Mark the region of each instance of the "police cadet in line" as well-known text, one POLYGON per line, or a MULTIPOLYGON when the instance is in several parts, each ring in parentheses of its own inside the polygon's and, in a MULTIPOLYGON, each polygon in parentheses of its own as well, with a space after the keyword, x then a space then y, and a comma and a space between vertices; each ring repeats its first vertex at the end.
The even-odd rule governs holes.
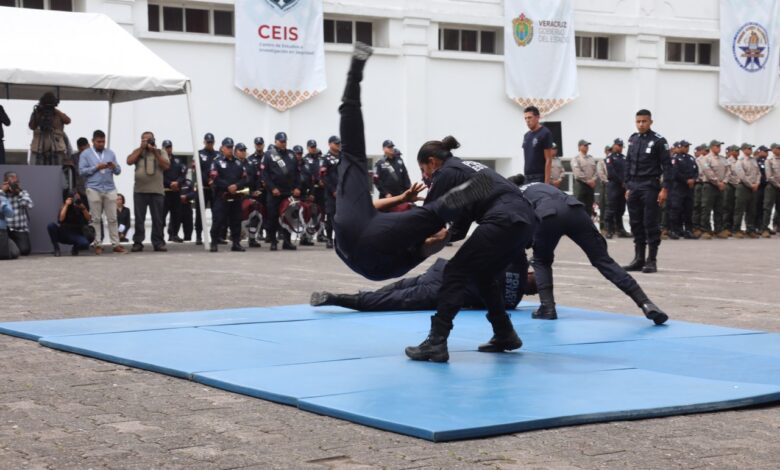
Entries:
POLYGON ((550 184, 560 189, 563 179, 566 173, 560 156, 558 155, 558 151, 557 144, 553 142, 552 145, 552 154, 553 158, 551 163, 550 184))
POLYGON ((758 238, 758 234, 755 226, 755 197, 759 187, 761 177, 759 168, 753 154, 754 145, 746 143, 742 143, 741 148, 742 152, 735 166, 735 171, 741 183, 737 186, 733 224, 735 232, 733 237, 738 239, 743 238, 747 235, 751 238, 758 238), (742 231, 743 216, 745 220, 746 231, 742 231))
POLYGON ((664 175, 665 185, 670 181, 671 164, 668 144, 665 138, 651 130, 652 116, 649 110, 643 109, 636 112, 635 123, 638 131, 629 138, 629 146, 626 159, 627 163, 626 184, 628 192, 627 201, 630 223, 635 245, 635 257, 625 269, 629 271, 641 271, 645 273, 657 272, 657 254, 660 243, 659 208, 665 202, 668 191, 666 187, 662 188, 660 178, 664 175), (648 251, 646 258, 646 247, 648 251))
POLYGON ((194 187, 193 180, 195 178, 194 169, 192 171, 188 171, 180 192, 180 200, 182 208, 181 213, 181 223, 183 238, 183 242, 191 241, 194 227, 193 206, 193 201, 198 197, 194 187))
POLYGON ((766 168, 767 186, 764 199, 762 227, 762 237, 766 232, 769 236, 777 234, 777 221, 780 216, 780 143, 771 143, 770 148, 772 153, 768 158, 766 162, 766 168), (774 226, 770 225, 773 208, 775 212, 774 221, 774 226))
POLYGON ((581 139, 578 143, 579 153, 571 162, 572 173, 574 177, 574 186, 573 191, 574 195, 585 207, 585 209, 589 216, 593 217, 594 189, 597 183, 596 166, 596 161, 588 152, 590 142, 581 139))
MULTIPOLYGON (((218 157, 219 153, 214 147, 215 139, 213 133, 206 133, 204 136, 204 148, 199 151, 199 162, 202 176, 202 180, 198 183, 197 190, 203 191, 203 196, 206 208, 211 208, 214 198, 212 188, 210 187, 209 176, 214 159, 218 157)), ((202 245, 203 222, 201 219, 201 215, 198 204, 200 204, 196 198, 195 209, 195 218, 196 240, 196 245, 202 245)), ((193 180, 198 179, 194 177, 193 180)), ((212 218, 214 217, 212 211, 212 218)))
POLYGON ((700 239, 712 239, 717 233, 719 237, 728 237, 728 231, 724 229, 723 207, 727 185, 731 172, 731 167, 728 161, 724 156, 720 155, 721 147, 723 143, 717 140, 712 140, 709 144, 709 153, 702 160, 702 169, 704 185, 702 196, 702 205, 700 225, 703 232, 700 239))
POLYGON ((333 236, 333 223, 336 212, 336 193, 338 185, 338 167, 341 157, 341 141, 339 137, 334 135, 329 138, 329 150, 321 164, 320 173, 321 180, 324 187, 325 211, 326 248, 330 249, 334 249, 333 236))
MULTIPOLYGON (((263 137, 256 137, 254 140, 255 152, 248 156, 245 161, 245 169, 247 176, 247 186, 249 190, 249 197, 256 201, 263 201, 264 196, 263 191, 261 166, 264 153, 264 141, 263 137)), ((253 210, 250 214, 246 222, 246 227, 248 238, 249 247, 258 249, 261 245, 258 240, 260 233, 262 217, 257 211, 253 210)))
MULTIPOLYGON (((247 179, 244 165, 234 156, 233 149, 234 143, 232 139, 228 137, 222 140, 221 157, 214 160, 210 174, 213 184, 215 197, 213 203, 213 210, 214 222, 211 229, 211 241, 210 252, 218 252, 218 246, 217 239, 225 226, 229 226, 232 243, 231 251, 242 252, 246 250, 240 245, 241 235, 241 209, 242 197, 238 192, 247 187, 247 179)), ((239 143, 236 147, 237 152, 246 151, 246 145, 239 143)))
MULTIPOLYGON (((324 162, 324 157, 317 144, 316 140, 312 139, 307 142, 307 153, 304 158, 304 164, 309 181, 309 193, 305 196, 318 207, 319 212, 324 215, 325 196, 324 185, 320 175, 320 170, 324 162)), ((324 224, 321 224, 319 233, 317 235, 317 241, 324 242, 325 238, 323 231, 324 224)))
POLYGON ((610 155, 606 158, 605 163, 608 180, 606 187, 607 200, 607 210, 606 214, 607 232, 606 238, 611 239, 617 232, 618 238, 629 238, 630 234, 625 229, 623 225, 623 217, 625 213, 626 205, 625 195, 626 189, 625 183, 626 173, 626 164, 625 157, 622 153, 624 143, 622 139, 616 138, 613 143, 610 155))
POLYGON ((411 182, 406 168, 400 153, 395 147, 394 143, 390 140, 386 140, 382 143, 384 156, 376 162, 374 169, 374 183, 379 193, 379 199, 393 196, 397 196, 403 193, 411 187, 411 182))
MULTIPOLYGON (((306 160, 303 147, 299 145, 295 145, 293 148, 293 152, 295 156, 298 173, 299 177, 300 197, 302 201, 307 199, 311 193, 312 189, 312 176, 309 172, 309 167, 306 160)), ((305 231, 300 235, 299 244, 303 246, 314 246, 314 242, 311 240, 309 235, 305 231)), ((310 140, 306 143, 309 148, 309 144, 313 143, 316 149, 316 141, 310 140)))
POLYGON ((700 222, 701 218, 703 183, 703 165, 702 161, 707 152, 707 144, 699 144, 695 150, 695 159, 697 164, 699 176, 695 182, 693 212, 693 233, 696 238, 698 238, 703 234, 700 222))
POLYGON ((763 210, 765 190, 767 186, 766 171, 766 163, 768 156, 769 148, 764 145, 758 146, 758 154, 756 158, 756 162, 759 168, 761 174, 761 178, 758 190, 756 194, 755 217, 754 226, 756 230, 756 233, 765 238, 770 238, 771 235, 767 232, 764 236, 763 225, 763 210))
MULTIPOLYGON (((670 203, 667 193, 667 199, 660 205, 661 217, 660 222, 661 236, 661 240, 665 240, 669 239, 670 219, 669 220, 670 208, 670 203)), ((679 152, 680 142, 676 141, 671 145, 670 152, 670 161, 672 161, 679 152)), ((669 190, 670 186, 665 183, 662 176, 661 181, 662 186, 669 190)))
POLYGON ((297 250, 296 246, 292 244, 290 232, 280 226, 279 218, 280 214, 279 209, 283 200, 292 196, 297 198, 301 195, 299 173, 295 155, 291 150, 287 149, 287 134, 279 131, 275 136, 275 143, 269 147, 265 154, 262 165, 263 179, 267 190, 266 207, 268 222, 267 227, 271 245, 271 251, 277 251, 277 231, 282 230, 284 240, 282 249, 287 250, 297 250))
POLYGON ((182 220, 183 205, 181 201, 181 192, 186 179, 187 169, 186 162, 181 158, 173 154, 172 142, 169 140, 164 140, 162 146, 169 158, 170 163, 170 167, 163 172, 163 176, 164 190, 165 194, 163 220, 165 220, 170 213, 170 219, 168 223, 168 237, 169 241, 182 244, 184 240, 178 236, 182 220))
POLYGON ((604 158, 596 159, 596 167, 597 185, 594 191, 598 193, 597 204, 599 208, 599 225, 600 233, 604 236, 607 232, 607 220, 606 215, 608 211, 608 200, 606 192, 606 186, 608 182, 608 177, 606 165, 606 159, 611 152, 611 146, 605 146, 604 153, 604 158))
POLYGON ((732 145, 726 148, 726 155, 728 164, 730 168, 726 183, 726 187, 723 196, 723 231, 717 234, 717 237, 725 239, 733 235, 736 230, 733 226, 735 204, 736 198, 736 190, 739 185, 739 178, 736 172, 736 166, 740 152, 740 147, 736 145, 732 145))
POLYGON ((685 140, 680 140, 678 147, 679 151, 672 159, 672 179, 670 183, 669 208, 669 219, 670 227, 669 238, 675 240, 680 238, 691 239, 697 238, 692 234, 693 224, 693 206, 695 183, 698 178, 698 167, 695 157, 688 153, 690 144, 685 140))

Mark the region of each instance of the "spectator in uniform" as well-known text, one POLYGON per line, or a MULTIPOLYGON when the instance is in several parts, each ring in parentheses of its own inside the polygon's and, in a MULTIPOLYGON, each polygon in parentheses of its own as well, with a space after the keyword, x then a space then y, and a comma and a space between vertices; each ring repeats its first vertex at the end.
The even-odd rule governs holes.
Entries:
POLYGON ((177 243, 183 243, 183 239, 178 236, 182 221, 183 204, 181 199, 182 191, 186 178, 187 170, 186 161, 180 157, 174 155, 171 140, 165 140, 162 144, 163 149, 166 153, 170 162, 170 167, 163 172, 163 180, 165 195, 163 221, 170 215, 168 226, 168 240, 177 243))
POLYGON ((529 130, 524 136, 523 144, 524 156, 524 172, 528 182, 539 182, 550 183, 551 168, 553 156, 552 146, 553 144, 553 137, 551 132, 545 127, 540 124, 540 113, 538 108, 534 106, 529 106, 524 109, 524 120, 529 130))
POLYGON ((701 161, 704 176, 703 180, 704 186, 702 194, 702 208, 700 225, 703 232, 700 239, 712 239, 715 234, 724 233, 723 208, 724 198, 730 175, 732 170, 727 159, 720 155, 722 142, 713 139, 709 144, 709 153, 701 161))
POLYGON ((400 195, 411 187, 411 182, 407 170, 399 152, 397 153, 394 143, 390 140, 383 141, 383 157, 378 160, 374 168, 374 183, 379 194, 379 199, 383 198, 400 195))
POLYGON ((334 135, 329 138, 329 149, 321 164, 320 173, 324 191, 325 211, 325 219, 326 249, 334 249, 333 234, 333 223, 336 212, 336 194, 339 180, 338 173, 338 166, 341 159, 341 141, 339 137, 334 135))
POLYGON ((770 147, 772 154, 767 158, 766 165, 766 171, 767 185, 764 198, 762 226, 762 236, 768 237, 777 233, 771 224, 773 209, 777 218, 780 209, 780 144, 776 143, 772 143, 770 147))
POLYGON ((756 158, 756 162, 759 168, 761 175, 761 181, 756 196, 755 213, 753 225, 754 225, 756 233, 765 238, 770 238, 771 236, 768 231, 763 231, 763 211, 765 190, 767 186, 766 169, 766 163, 768 156, 769 148, 762 144, 758 149, 758 154, 756 158))
POLYGON ((552 146, 552 153, 553 157, 551 165, 551 171, 550 184, 560 189, 564 178, 566 174, 561 158, 558 154, 557 144, 553 143, 552 146))
POLYGON ((298 199, 301 195, 300 186, 300 178, 295 155, 287 147, 287 134, 283 132, 278 132, 275 137, 275 143, 269 147, 265 154, 262 167, 263 177, 267 192, 266 207, 268 219, 268 225, 271 247, 271 251, 277 251, 277 231, 281 230, 284 238, 283 250, 293 250, 297 248, 291 241, 291 235, 289 231, 281 227, 279 220, 280 214, 280 206, 283 200, 292 196, 298 199))
POLYGON ((599 228, 602 235, 607 234, 607 222, 606 215, 609 209, 608 206, 608 200, 606 192, 606 186, 608 181, 608 177, 606 165, 606 158, 611 154, 611 146, 605 146, 604 153, 604 158, 600 159, 596 159, 596 167, 597 185, 594 189, 594 197, 597 192, 599 197, 596 199, 599 210, 599 228))
POLYGON ((727 162, 730 168, 725 189, 723 193, 723 208, 722 212, 723 226, 723 230, 717 233, 717 237, 725 239, 733 235, 738 230, 733 227, 736 196, 736 190, 740 183, 739 178, 736 171, 736 167, 740 152, 740 147, 737 145, 730 145, 726 150, 727 162))
POLYGON ((245 222, 250 248, 257 248, 261 247, 259 240, 261 233, 263 218, 256 206, 259 201, 261 204, 264 199, 261 167, 264 154, 264 139, 261 137, 254 138, 255 152, 246 159, 245 168, 247 175, 247 183, 249 190, 249 198, 254 201, 254 209, 250 211, 248 218, 245 222))
MULTIPOLYGON (((227 137, 222 141, 221 152, 221 157, 214 160, 210 174, 210 179, 214 182, 213 186, 215 195, 213 209, 215 219, 211 229, 211 239, 210 252, 218 252, 218 236, 225 231, 223 227, 229 226, 232 243, 231 251, 242 252, 246 250, 240 245, 241 235, 241 221, 242 199, 239 191, 247 187, 247 179, 244 165, 235 157, 233 151, 234 143, 231 138, 227 137)), ((245 151, 245 146, 241 145, 245 151)))
POLYGON ((578 143, 579 154, 571 161, 572 173, 574 177, 574 195, 585 207, 586 211, 590 217, 593 217, 594 190, 597 184, 596 163, 595 159, 588 153, 590 142, 581 139, 578 143))
POLYGON ((702 195, 703 189, 703 171, 702 162, 703 158, 707 153, 707 144, 701 144, 696 147, 695 157, 698 169, 699 176, 695 184, 694 194, 693 215, 693 234, 695 238, 699 238, 703 232, 701 228, 702 195))
POLYGON ((607 226, 607 233, 606 238, 610 239, 617 233, 620 238, 627 238, 629 235, 625 230, 623 226, 623 216, 625 212, 625 176, 626 168, 625 157, 622 153, 623 143, 622 139, 617 138, 610 149, 611 151, 605 162, 606 169, 608 180, 606 187, 607 199, 608 197, 606 218, 607 226))
POLYGON ((660 243, 659 209, 666 201, 668 189, 661 186, 661 177, 664 176, 664 186, 671 180, 670 172, 671 166, 668 143, 664 137, 651 130, 652 118, 650 111, 643 109, 636 113, 635 122, 638 131, 630 137, 626 161, 627 165, 626 184, 628 191, 627 204, 635 247, 635 259, 626 267, 627 271, 641 271, 645 273, 657 272, 657 255, 660 243), (646 247, 649 252, 645 258, 646 247))
MULTIPOLYGON (((219 152, 214 148, 215 138, 211 132, 204 135, 204 147, 199 152, 199 161, 202 178, 196 185, 196 191, 202 191, 204 201, 206 208, 211 208, 214 197, 209 176, 214 159, 219 156, 219 152)), ((199 209, 199 198, 194 198, 195 219, 196 245, 202 245, 203 222, 201 219, 201 213, 199 209)), ((193 176, 193 182, 197 180, 197 176, 193 176)))
POLYGON ((695 182, 698 178, 698 166, 694 157, 688 153, 690 143, 682 139, 678 146, 679 152, 672 159, 672 178, 670 185, 669 209, 670 213, 670 227, 669 238, 676 240, 682 237, 686 239, 695 239, 692 230, 692 217, 695 182))
POLYGON ((733 226, 735 231, 734 236, 736 239, 744 238, 746 235, 751 238, 758 238, 758 233, 754 225, 755 219, 755 198, 759 188, 761 176, 759 168, 753 154, 753 145, 744 142, 741 146, 742 154, 735 165, 735 171, 740 183, 737 187, 736 192, 734 218, 733 226), (746 231, 742 231, 743 217, 745 221, 746 231))

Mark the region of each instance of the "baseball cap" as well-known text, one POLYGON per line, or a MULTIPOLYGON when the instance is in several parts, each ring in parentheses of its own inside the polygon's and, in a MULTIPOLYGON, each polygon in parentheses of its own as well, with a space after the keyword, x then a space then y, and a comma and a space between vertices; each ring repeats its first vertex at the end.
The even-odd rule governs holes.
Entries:
POLYGON ((679 147, 680 145, 680 141, 675 141, 672 145, 673 148, 679 147))
POLYGON ((172 142, 169 140, 164 140, 162 143, 162 148, 165 148, 172 147, 172 142))
POLYGON ((613 145, 618 145, 622 146, 624 145, 624 141, 622 139, 618 138, 616 138, 613 143, 613 145))
POLYGON ((275 139, 276 141, 285 142, 287 141, 287 134, 284 132, 279 132, 275 135, 275 139))
POLYGON ((235 150, 247 150, 247 149, 246 145, 242 143, 239 143, 235 145, 235 150))
POLYGON ((328 143, 333 143, 340 144, 341 142, 340 138, 338 136, 334 135, 328 139, 328 143))
POLYGON ((388 147, 394 147, 395 145, 392 140, 387 139, 387 140, 384 141, 382 145, 383 148, 388 147))
POLYGON ((678 142, 678 146, 683 147, 687 147, 691 145, 690 142, 687 141, 683 139, 684 140, 682 140, 678 142))
POLYGON ((206 142, 213 143, 215 140, 215 138, 213 134, 211 133, 206 133, 204 136, 204 141, 206 142))
POLYGON ((254 144, 257 145, 263 145, 265 144, 264 139, 263 137, 256 137, 254 140, 254 144))
POLYGON ((317 147, 317 143, 316 140, 312 139, 311 139, 307 141, 307 147, 317 147))
POLYGON ((232 138, 228 137, 227 137, 222 140, 222 146, 228 147, 232 147, 234 146, 234 142, 232 138))
POLYGON ((762 145, 758 147, 758 150, 761 151, 768 152, 770 149, 764 145, 762 145))
POLYGON ((753 148, 756 146, 745 142, 741 144, 740 149, 753 148))
POLYGON ((604 149, 606 150, 604 151, 610 151, 612 150, 612 146, 607 145, 604 149))
POLYGON ((722 144, 724 143, 716 139, 712 139, 714 140, 711 140, 708 146, 709 147, 724 145, 722 144))
POLYGON ((591 143, 584 139, 582 139, 578 141, 578 146, 587 145, 591 145, 591 143))
POLYGON ((735 145, 731 145, 726 148, 726 149, 728 152, 735 151, 740 151, 739 146, 735 145))
POLYGON ((295 145, 293 148, 293 152, 296 153, 304 153, 303 147, 302 147, 299 145, 295 145))
POLYGON ((770 146, 770 150, 773 150, 777 148, 780 148, 780 143, 772 143, 770 146))

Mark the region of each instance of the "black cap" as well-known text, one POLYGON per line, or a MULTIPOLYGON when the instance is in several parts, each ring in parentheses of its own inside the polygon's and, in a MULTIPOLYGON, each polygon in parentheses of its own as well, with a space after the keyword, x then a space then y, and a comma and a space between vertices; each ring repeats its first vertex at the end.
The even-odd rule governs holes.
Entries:
POLYGON ((680 145, 680 141, 675 141, 672 145, 673 148, 679 147, 680 145))
POLYGON ((207 142, 211 143, 215 142, 215 138, 213 134, 211 133, 206 133, 204 136, 204 141, 207 142))
POLYGON ((383 148, 388 147, 395 147, 395 145, 392 140, 387 139, 382 143, 383 148))
POLYGON ((613 145, 618 145, 622 146, 624 145, 624 141, 622 139, 618 138, 616 138, 613 143, 613 145))
POLYGON ((316 140, 312 139, 311 139, 307 141, 307 147, 311 148, 312 147, 317 147, 317 143, 316 140))
POLYGON ((295 145, 293 148, 293 152, 296 153, 300 153, 300 154, 304 153, 304 152, 303 148, 299 145, 295 145))
POLYGON ((759 151, 768 152, 770 149, 764 145, 762 145, 758 147, 758 149, 759 151))
POLYGON ((233 139, 229 137, 227 137, 222 140, 222 146, 229 147, 233 147, 234 143, 233 139))
POLYGON ((328 139, 328 143, 331 144, 331 143, 340 144, 341 142, 340 138, 338 136, 334 135, 328 139))
POLYGON ((687 141, 683 139, 684 140, 682 140, 678 142, 678 146, 683 147, 687 147, 691 145, 690 142, 687 141))
POLYGON ((162 143, 162 148, 165 148, 172 147, 172 142, 169 140, 164 140, 162 143))
POLYGON ((256 137, 254 140, 254 144, 257 145, 264 145, 265 142, 263 137, 256 137))
POLYGON ((275 139, 276 141, 285 142, 287 141, 287 134, 284 132, 279 132, 275 135, 275 139))
POLYGON ((246 145, 242 143, 239 143, 234 146, 235 150, 247 150, 247 146, 246 145))

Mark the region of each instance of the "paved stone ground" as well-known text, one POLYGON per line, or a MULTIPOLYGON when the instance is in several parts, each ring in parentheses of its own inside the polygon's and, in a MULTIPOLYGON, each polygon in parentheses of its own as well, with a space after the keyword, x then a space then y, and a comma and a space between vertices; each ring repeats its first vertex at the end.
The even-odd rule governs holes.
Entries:
MULTIPOLYGON (((377 430, 214 389, 195 383, 47 349, 31 342, 0 335, 0 468, 190 468, 291 468, 336 469, 401 468, 583 468, 778 468, 780 457, 780 406, 658 419, 579 426, 461 442, 437 444, 377 430)), ((39 319, 304 303, 313 289, 351 291, 373 285, 348 271, 333 253, 318 247, 293 253, 259 251, 209 255, 190 245, 172 247, 168 254, 146 253, 121 256, 41 257, 2 263, 0 321, 39 319)), ((676 319, 780 332, 780 239, 769 240, 664 242, 658 274, 636 276, 652 297, 676 319)), ((560 304, 638 314, 630 300, 601 278, 572 243, 563 241, 556 262, 557 296, 560 304)), ((618 261, 630 260, 632 249, 629 240, 610 241, 610 250, 618 261)))

